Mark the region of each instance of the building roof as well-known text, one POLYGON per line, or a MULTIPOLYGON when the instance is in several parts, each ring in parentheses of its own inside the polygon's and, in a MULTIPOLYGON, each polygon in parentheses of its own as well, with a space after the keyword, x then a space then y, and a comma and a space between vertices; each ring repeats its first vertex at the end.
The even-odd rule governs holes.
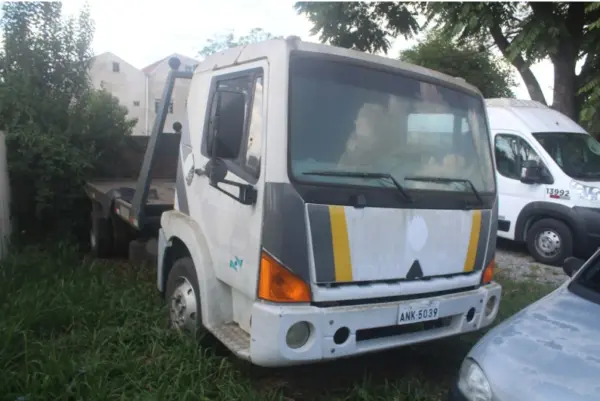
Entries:
POLYGON ((192 58, 184 55, 183 55, 176 53, 174 53, 154 62, 147 66, 141 69, 144 73, 149 74, 154 71, 155 68, 161 63, 166 60, 167 60, 172 57, 179 57, 182 62, 181 58, 192 60, 196 60, 192 58))
MULTIPOLYGON (((179 58, 182 62, 185 60, 195 60, 195 59, 187 56, 176 53, 170 55, 160 59, 141 69, 145 74, 149 74, 153 72, 156 67, 161 63, 166 60, 174 56, 179 58)), ((108 51, 92 56, 92 60, 100 56, 107 54, 118 59, 123 62, 128 63, 132 68, 139 69, 125 60, 114 53, 108 51)))

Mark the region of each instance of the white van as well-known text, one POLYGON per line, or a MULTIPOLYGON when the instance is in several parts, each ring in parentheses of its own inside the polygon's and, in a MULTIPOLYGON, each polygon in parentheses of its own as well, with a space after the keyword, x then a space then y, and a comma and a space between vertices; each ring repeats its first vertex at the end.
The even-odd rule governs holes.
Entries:
POLYGON ((564 115, 538 102, 527 100, 497 98, 486 100, 490 128, 494 143, 499 197, 498 237, 526 243, 530 253, 539 262, 559 266, 566 257, 576 254, 589 256, 600 244, 600 144, 579 125, 564 115))

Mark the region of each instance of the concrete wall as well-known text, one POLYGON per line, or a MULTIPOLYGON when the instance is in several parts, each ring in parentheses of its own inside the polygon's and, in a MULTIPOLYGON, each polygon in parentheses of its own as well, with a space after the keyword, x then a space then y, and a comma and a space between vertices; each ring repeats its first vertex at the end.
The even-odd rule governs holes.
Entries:
POLYGON ((146 76, 143 72, 112 53, 106 52, 95 57, 91 67, 90 74, 93 86, 98 89, 104 89, 108 91, 118 98, 121 104, 125 106, 129 111, 129 117, 139 119, 132 133, 134 135, 146 135, 145 128, 147 115, 146 76), (113 63, 118 64, 118 71, 113 71, 113 63))
POLYGON ((4 133, 0 132, 0 260, 5 255, 7 242, 9 236, 11 231, 9 206, 10 202, 10 187, 8 177, 6 158, 6 150, 4 133))

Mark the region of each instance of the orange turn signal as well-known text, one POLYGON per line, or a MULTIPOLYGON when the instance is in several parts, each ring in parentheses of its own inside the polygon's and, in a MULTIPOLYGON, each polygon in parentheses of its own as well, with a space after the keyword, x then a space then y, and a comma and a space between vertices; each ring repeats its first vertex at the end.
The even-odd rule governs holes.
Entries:
POLYGON ((309 285, 287 269, 269 255, 262 251, 260 265, 258 289, 258 297, 264 300, 281 303, 302 302, 310 302, 311 298, 309 285))
POLYGON ((482 277, 482 284, 486 284, 492 281, 494 276, 495 263, 495 259, 493 257, 490 262, 486 267, 483 272, 482 277))

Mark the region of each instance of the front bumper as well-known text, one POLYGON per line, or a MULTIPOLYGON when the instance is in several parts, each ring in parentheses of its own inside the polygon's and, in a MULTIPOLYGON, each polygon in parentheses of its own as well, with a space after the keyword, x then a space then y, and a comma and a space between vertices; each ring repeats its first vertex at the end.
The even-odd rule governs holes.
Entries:
POLYGON ((286 305, 257 302, 253 305, 251 328, 250 358, 253 363, 262 366, 280 366, 301 364, 363 354, 432 340, 477 330, 490 325, 497 316, 501 295, 501 285, 493 282, 474 290, 428 298, 439 302, 439 320, 426 324, 430 327, 414 331, 410 325, 398 325, 398 315, 399 307, 424 299, 352 306, 329 307, 325 308, 307 305, 286 305), (292 325, 300 321, 308 322, 312 330, 307 343, 298 349, 289 348, 286 343, 286 334, 292 325), (344 342, 337 344, 334 338, 336 330, 347 327, 350 334, 344 342), (489 300, 492 305, 488 314, 485 310, 489 300))

